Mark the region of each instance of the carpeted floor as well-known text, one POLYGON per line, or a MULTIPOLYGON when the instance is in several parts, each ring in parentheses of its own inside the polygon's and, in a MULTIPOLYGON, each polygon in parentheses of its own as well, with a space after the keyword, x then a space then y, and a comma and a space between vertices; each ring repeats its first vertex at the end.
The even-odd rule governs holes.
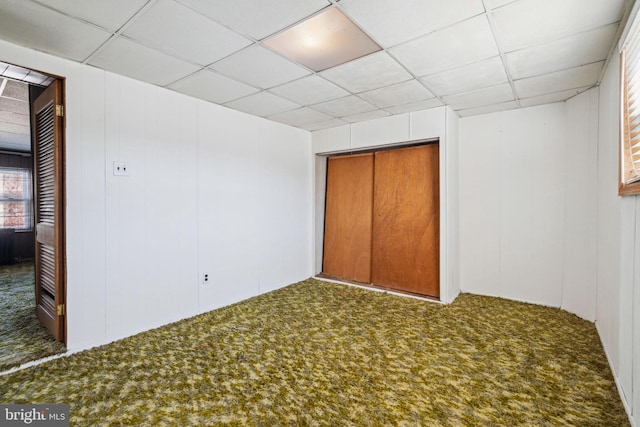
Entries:
POLYGON ((498 299, 464 294, 448 306, 314 280, 308 280, 249 300, 101 347, 0 376, 0 403, 70 403, 72 425, 175 426, 504 426, 629 426, 594 325, 562 310, 498 299))
POLYGON ((34 360, 65 351, 64 345, 55 341, 38 320, 35 313, 34 276, 34 263, 21 263, 12 265, 0 266, 0 371, 34 360))

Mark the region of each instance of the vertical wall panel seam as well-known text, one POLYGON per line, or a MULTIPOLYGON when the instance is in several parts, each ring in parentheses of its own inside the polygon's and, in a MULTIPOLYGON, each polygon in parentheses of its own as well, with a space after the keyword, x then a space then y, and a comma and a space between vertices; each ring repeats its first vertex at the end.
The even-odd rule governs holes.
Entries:
POLYGON ((203 273, 201 269, 200 248, 201 239, 200 236, 200 181, 199 170, 200 148, 200 101, 196 101, 195 110, 196 118, 195 116, 196 126, 195 132, 196 140, 195 172, 196 184, 195 182, 196 191, 196 211, 195 215, 196 225, 195 223, 196 231, 196 268, 197 304, 196 304, 198 313, 202 313, 202 295, 201 297, 202 288, 201 277, 203 273))
POLYGON ((105 256, 103 262, 104 264, 105 276, 103 280, 104 290, 104 302, 105 302, 103 323, 104 333, 104 337, 107 338, 108 331, 107 322, 108 307, 107 282, 108 262, 107 250, 108 232, 107 221, 108 207, 107 198, 108 200, 107 178, 108 174, 107 159, 107 97, 108 93, 107 86, 107 74, 104 70, 102 73, 103 79, 103 97, 102 101, 103 113, 103 128, 104 130, 102 136, 104 165, 102 189, 104 197, 104 251, 105 256))
MULTIPOLYGON (((563 230, 562 237, 562 252, 560 294, 559 308, 566 309, 564 298, 564 289, 567 285, 566 268, 566 255, 568 234, 569 234, 567 223, 568 198, 565 195, 564 199, 562 217, 563 230)), ((569 134, 565 136, 569 144, 573 144, 575 135, 574 126, 574 122, 575 116, 572 109, 566 101, 563 102, 565 117, 565 123, 568 123, 567 131, 569 134)), ((564 162, 564 191, 566 195, 569 190, 568 157, 565 143, 564 162)))

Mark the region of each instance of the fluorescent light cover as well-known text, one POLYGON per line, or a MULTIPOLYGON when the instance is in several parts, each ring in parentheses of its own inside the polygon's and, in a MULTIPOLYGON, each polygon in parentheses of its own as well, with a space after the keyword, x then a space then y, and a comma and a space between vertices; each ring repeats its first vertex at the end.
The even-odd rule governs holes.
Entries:
POLYGON ((288 58, 318 72, 381 50, 379 46, 342 13, 338 8, 334 7, 312 17, 266 40, 264 44, 288 58))

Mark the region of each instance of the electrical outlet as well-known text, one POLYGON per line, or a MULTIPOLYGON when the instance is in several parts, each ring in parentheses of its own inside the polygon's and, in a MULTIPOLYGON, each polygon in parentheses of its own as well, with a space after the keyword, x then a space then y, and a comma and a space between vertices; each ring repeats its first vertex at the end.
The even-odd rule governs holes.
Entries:
POLYGON ((113 174, 116 176, 128 176, 129 174, 129 166, 127 162, 123 162, 115 161, 113 163, 113 174))
POLYGON ((203 273, 203 284, 209 284, 209 276, 206 272, 204 275, 203 273))

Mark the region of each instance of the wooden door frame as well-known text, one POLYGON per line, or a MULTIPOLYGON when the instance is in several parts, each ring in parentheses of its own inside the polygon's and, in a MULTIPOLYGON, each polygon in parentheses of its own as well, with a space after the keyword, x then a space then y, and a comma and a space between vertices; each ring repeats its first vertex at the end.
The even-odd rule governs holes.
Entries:
MULTIPOLYGON (((67 301, 66 231, 66 137, 66 82, 64 77, 56 75, 29 67, 15 64, 10 64, 23 69, 33 71, 51 77, 60 83, 60 105, 62 105, 62 125, 60 131, 60 170, 55 173, 59 174, 60 184, 60 202, 59 221, 56 221, 60 238, 61 252, 59 255, 61 260, 60 265, 61 270, 59 277, 62 282, 60 286, 62 290, 61 299, 64 306, 64 312, 62 316, 62 341, 66 346, 67 342, 67 314, 68 310, 67 301)), ((31 130, 32 176, 32 186, 34 221, 34 245, 37 245, 36 229, 37 225, 36 211, 37 189, 35 173, 36 149, 34 145, 35 140, 34 131, 36 125, 32 122, 30 126, 31 130)), ((33 103, 35 99, 29 99, 30 118, 33 118, 33 103)), ((34 287, 34 292, 37 296, 37 280, 34 287)), ((37 254, 35 254, 34 264, 38 259, 37 254)), ((36 273, 38 268, 35 264, 36 273)))

